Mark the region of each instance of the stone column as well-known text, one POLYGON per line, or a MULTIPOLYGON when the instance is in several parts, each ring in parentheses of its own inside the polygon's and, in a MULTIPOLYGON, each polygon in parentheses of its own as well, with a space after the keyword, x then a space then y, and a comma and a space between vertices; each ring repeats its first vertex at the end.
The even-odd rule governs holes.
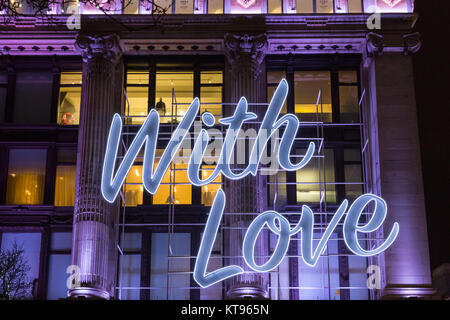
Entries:
MULTIPOLYGON (((267 40, 265 35, 250 36, 246 35, 242 36, 227 34, 225 38, 225 47, 227 60, 226 85, 228 91, 225 95, 233 105, 224 107, 225 116, 231 115, 234 111, 235 105, 243 95, 249 103, 257 103, 266 102, 265 75, 264 61, 267 44, 267 40)), ((239 257, 229 259, 231 264, 240 265, 246 271, 253 271, 246 266, 242 256, 242 242, 248 226, 256 215, 244 215, 248 213, 261 213, 266 210, 267 195, 267 188, 265 177, 259 174, 255 177, 250 175, 241 180, 233 181, 226 179, 224 183, 224 189, 227 199, 226 213, 237 213, 241 215, 231 215, 225 218, 225 226, 233 228, 227 230, 224 235, 226 256, 239 257)), ((247 274, 234 277, 227 282, 226 294, 228 299, 251 298, 268 298, 268 274, 247 274)), ((267 234, 259 237, 255 252, 255 257, 267 255, 268 251, 267 244, 267 234)), ((266 107, 249 106, 249 111, 258 114, 258 121, 261 121, 266 111, 266 107)), ((259 125, 247 124, 241 129, 245 130, 252 128, 258 131, 259 125)), ((245 168, 248 164, 238 164, 236 162, 232 165, 236 170, 245 168)), ((247 147, 246 158, 250 155, 247 147)), ((257 258, 258 263, 262 264, 262 260, 257 258)))
POLYGON ((115 272, 116 266, 115 230, 114 226, 118 213, 118 207, 117 203, 110 204, 103 199, 100 188, 104 154, 108 137, 109 129, 113 114, 120 111, 120 101, 117 101, 119 87, 116 83, 121 83, 121 76, 117 68, 117 63, 121 57, 118 37, 114 35, 90 35, 80 34, 77 39, 76 45, 81 52, 83 60, 83 70, 81 108, 78 143, 77 160, 76 190, 73 226, 72 264, 79 267, 78 282, 73 289, 69 289, 69 296, 73 298, 81 297, 97 299, 109 299, 114 297, 115 272))
POLYGON ((394 222, 398 222, 400 226, 399 236, 394 243, 384 254, 385 273, 384 278, 385 286, 383 294, 384 298, 397 298, 420 297, 432 294, 429 254, 420 149, 418 130, 412 60, 411 54, 420 49, 420 41, 417 33, 403 36, 404 47, 389 47, 381 35, 369 34, 367 39, 369 56, 365 62, 363 76, 368 92, 368 107, 366 111, 370 143, 369 147, 372 164, 370 175, 373 191, 379 194, 387 201, 388 209, 384 232, 386 237, 394 222))

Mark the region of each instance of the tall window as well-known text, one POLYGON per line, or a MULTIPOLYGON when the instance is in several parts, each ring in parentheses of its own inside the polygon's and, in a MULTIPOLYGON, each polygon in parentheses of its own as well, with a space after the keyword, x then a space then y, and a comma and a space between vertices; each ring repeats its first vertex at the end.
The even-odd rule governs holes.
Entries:
POLYGON ((125 115, 128 117, 126 123, 131 124, 142 124, 144 121, 148 113, 149 74, 148 72, 144 71, 129 71, 127 74, 126 89, 126 93, 129 105, 127 103, 127 108, 125 111, 125 115))
POLYGON ((359 123, 359 99, 358 86, 357 71, 339 71, 339 90, 340 112, 340 122, 345 123, 359 123))
MULTIPOLYGON (((171 164, 168 170, 167 170, 157 191, 153 196, 153 204, 192 204, 192 187, 188 178, 187 173, 187 164, 182 164, 171 164)), ((159 158, 154 161, 158 161, 159 163, 159 158)))
POLYGON ((131 232, 122 234, 121 248, 123 253, 124 254, 119 256, 119 279, 118 277, 119 290, 118 295, 121 300, 140 300, 141 272, 141 257, 142 237, 142 233, 138 232, 131 232))
MULTIPOLYGON (((222 183, 221 175, 219 175, 213 182, 205 186, 201 187, 202 191, 201 200, 203 205, 208 206, 212 206, 212 204, 215 198, 217 192, 221 187, 221 181, 222 183)), ((202 166, 202 179, 205 179, 211 175, 214 170, 216 166, 217 165, 206 165, 202 166)))
POLYGON ((125 196, 125 203, 127 207, 133 207, 138 205, 142 205, 143 201, 143 194, 144 190, 142 176, 142 165, 133 165, 126 178, 126 185, 123 187, 125 196))
POLYGON ((26 273, 27 281, 32 283, 32 286, 31 286, 19 295, 23 296, 25 298, 33 298, 33 288, 35 288, 38 283, 40 263, 41 235, 42 234, 37 232, 21 233, 15 233, 10 232, 2 234, 1 243, 1 250, 11 250, 14 246, 16 244, 18 248, 23 249, 24 251, 24 260, 29 268, 26 273))
POLYGON ((332 122, 332 108, 330 71, 294 71, 295 91, 295 112, 299 117, 301 121, 317 121, 332 122))
POLYGON ((62 72, 61 74, 59 95, 58 110, 58 115, 57 120, 58 124, 63 125, 79 125, 80 110, 81 98, 81 94, 82 74, 79 72, 62 72))
POLYGON ((185 114, 189 106, 193 99, 193 79, 194 73, 187 71, 175 71, 171 72, 161 71, 156 73, 156 95, 155 108, 161 116, 161 123, 178 123, 185 114))
POLYGON ((16 84, 14 104, 14 123, 35 124, 49 123, 50 119, 51 102, 53 83, 53 77, 51 72, 45 71, 18 71, 16 74, 16 84))
POLYGON ((153 233, 151 241, 151 286, 153 289, 150 294, 151 300, 162 300, 166 299, 177 300, 188 300, 190 297, 190 272, 191 238, 189 233, 173 233, 169 235, 166 233, 153 233))
POLYGON ((56 179, 55 182, 55 206, 74 206, 75 191, 76 169, 76 151, 69 149, 59 149, 57 155, 56 179))
POLYGON ((207 111, 211 113, 216 116, 216 124, 222 115, 222 105, 223 75, 222 71, 201 71, 201 80, 200 99, 201 105, 200 114, 207 111))
POLYGON ((71 263, 72 232, 53 232, 51 235, 50 244, 50 248, 48 264, 47 300, 55 300, 67 297, 67 281, 68 275, 66 272, 71 263))
MULTIPOLYGON (((283 78, 286 78, 286 74, 285 71, 268 71, 267 74, 267 101, 269 104, 277 87, 280 82, 283 78)), ((286 100, 281 111, 283 114, 287 112, 287 105, 286 100)))
POLYGON ((46 150, 40 149, 10 149, 9 154, 9 159, 6 204, 25 204, 34 205, 43 203, 45 178, 46 158, 46 150))

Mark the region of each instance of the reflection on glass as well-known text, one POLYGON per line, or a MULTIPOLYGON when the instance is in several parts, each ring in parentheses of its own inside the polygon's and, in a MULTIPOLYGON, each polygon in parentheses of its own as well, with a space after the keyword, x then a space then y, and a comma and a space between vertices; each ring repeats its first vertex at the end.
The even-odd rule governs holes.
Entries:
POLYGON ((6 204, 27 204, 31 205, 43 203, 46 160, 46 150, 36 149, 11 149, 9 152, 9 160, 7 188, 6 204))
POLYGON ((55 200, 54 202, 55 206, 74 206, 75 189, 76 171, 76 166, 72 165, 58 165, 56 169, 55 194, 55 200))
POLYGON ((340 110, 340 121, 343 123, 359 123, 359 110, 358 86, 340 86, 339 90, 340 110))
POLYGON ((161 117, 161 123, 178 123, 185 114, 189 106, 193 99, 193 72, 157 72, 156 77, 156 96, 155 107, 160 115, 161 117))
POLYGON ((144 188, 142 182, 142 165, 135 165, 131 167, 131 168, 126 178, 126 186, 124 186, 125 199, 125 203, 127 207, 136 207, 134 206, 142 205, 143 201, 143 194, 144 188))
MULTIPOLYGON (((334 158, 334 152, 330 149, 325 149, 324 152, 325 159, 323 160, 318 157, 313 157, 305 167, 296 172, 297 190, 297 203, 316 203, 320 202, 321 198, 328 202, 336 202, 336 193, 334 184, 325 184, 327 183, 335 183, 334 158)), ((303 156, 307 149, 297 149, 297 155, 303 156)))
MULTIPOLYGON (((221 187, 221 175, 219 175, 211 184, 204 186, 201 187, 202 191, 202 204, 206 206, 211 206, 214 200, 216 193, 221 187)), ((202 179, 205 179, 209 177, 212 173, 215 167, 216 166, 206 165, 202 167, 202 179)))
POLYGON ((57 120, 58 124, 63 125, 78 125, 79 123, 80 110, 81 98, 81 90, 82 76, 81 72, 61 72, 60 85, 58 108, 58 116, 57 120))
POLYGON ((331 86, 330 71, 297 71, 294 73, 295 89, 295 112, 299 117, 300 121, 316 121, 318 116, 318 121, 330 122, 332 121, 331 86), (319 90, 322 90, 321 98, 318 105, 316 105, 319 95, 319 90))

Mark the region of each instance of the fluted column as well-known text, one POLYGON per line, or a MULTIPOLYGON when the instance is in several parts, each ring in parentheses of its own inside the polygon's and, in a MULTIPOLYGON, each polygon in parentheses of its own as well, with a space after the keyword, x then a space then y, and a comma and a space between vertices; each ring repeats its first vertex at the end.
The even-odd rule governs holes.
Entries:
POLYGON ((116 67, 121 55, 118 39, 117 35, 91 35, 79 34, 76 44, 83 56, 83 73, 81 105, 77 159, 76 194, 75 200, 72 253, 72 265, 79 266, 78 284, 68 292, 71 297, 79 297, 109 299, 114 296, 114 292, 116 257, 114 224, 118 213, 118 202, 111 204, 103 199, 100 188, 104 154, 108 137, 109 127, 113 114, 120 111, 120 103, 117 99, 121 76, 116 67))
MULTIPOLYGON (((225 38, 225 44, 227 60, 227 85, 228 91, 226 96, 231 98, 228 102, 237 103, 241 96, 245 96, 249 103, 257 103, 266 102, 265 81, 265 67, 264 62, 267 40, 265 35, 250 36, 246 35, 240 36, 227 34, 225 38)), ((266 195, 267 189, 265 177, 259 174, 254 177, 250 175, 243 179, 235 181, 227 179, 223 187, 227 197, 226 213, 236 213, 240 215, 230 215, 225 218, 226 226, 230 228, 225 233, 225 252, 227 256, 238 257, 229 259, 230 264, 239 265, 246 271, 252 271, 245 264, 242 258, 242 244, 245 232, 255 216, 245 213, 261 213, 266 210, 266 195)), ((249 297, 256 298, 268 298, 268 274, 258 273, 241 275, 231 278, 227 283, 227 297, 232 299, 249 297)), ((259 238, 255 250, 256 261, 260 264, 264 262, 257 257, 267 255, 267 236, 264 232, 259 238)), ((249 111, 258 114, 258 121, 261 121, 267 108, 249 105, 249 111)), ((245 124, 242 129, 246 130, 252 128, 258 131, 259 125, 251 124, 245 124)), ((231 115, 234 111, 234 107, 225 107, 224 114, 231 115)), ((245 168, 248 164, 233 164, 234 169, 245 168)), ((249 156, 248 151, 245 158, 249 156)))
POLYGON ((420 48, 419 34, 410 34, 403 36, 404 47, 396 49, 384 43, 382 35, 368 34, 368 57, 365 62, 364 76, 366 85, 369 89, 369 104, 367 110, 370 144, 368 149, 373 163, 370 173, 373 191, 380 194, 387 201, 388 211, 385 233, 389 232, 394 222, 399 222, 400 232, 394 244, 384 253, 385 285, 383 296, 387 298, 397 298, 420 297, 432 294, 426 217, 421 164, 420 149, 413 76, 412 54, 420 48))

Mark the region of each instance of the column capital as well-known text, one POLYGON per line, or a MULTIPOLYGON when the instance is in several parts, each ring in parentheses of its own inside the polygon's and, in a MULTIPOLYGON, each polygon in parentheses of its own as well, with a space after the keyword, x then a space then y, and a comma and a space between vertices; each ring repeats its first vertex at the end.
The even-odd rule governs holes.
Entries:
POLYGON ((405 55, 417 53, 420 49, 422 45, 421 38, 421 36, 419 32, 415 32, 415 33, 406 34, 403 36, 404 46, 404 53, 405 55))
POLYGON ((225 52, 228 62, 231 67, 232 72, 238 71, 235 68, 249 63, 256 79, 259 74, 261 65, 265 57, 268 45, 266 34, 253 35, 243 34, 245 35, 225 34, 224 41, 225 52))
POLYGON ((110 61, 115 64, 119 59, 121 57, 122 53, 119 42, 119 36, 116 34, 95 34, 79 33, 76 40, 76 45, 77 50, 81 52, 84 63, 94 58, 100 57, 110 61))
POLYGON ((384 43, 384 38, 382 35, 372 32, 371 32, 366 35, 366 39, 368 56, 370 57, 381 56, 383 52, 385 44, 384 43))

